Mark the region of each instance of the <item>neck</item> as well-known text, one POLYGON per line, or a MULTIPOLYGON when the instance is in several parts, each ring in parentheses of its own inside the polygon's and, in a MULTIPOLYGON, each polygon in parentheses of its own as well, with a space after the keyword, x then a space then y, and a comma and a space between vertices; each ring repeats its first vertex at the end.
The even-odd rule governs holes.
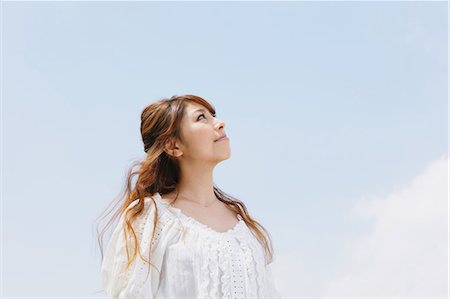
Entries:
POLYGON ((205 206, 208 205, 217 200, 214 192, 213 183, 213 167, 205 167, 205 163, 201 166, 196 166, 184 167, 181 172, 180 179, 179 183, 177 187, 179 192, 179 196, 198 203, 205 206))

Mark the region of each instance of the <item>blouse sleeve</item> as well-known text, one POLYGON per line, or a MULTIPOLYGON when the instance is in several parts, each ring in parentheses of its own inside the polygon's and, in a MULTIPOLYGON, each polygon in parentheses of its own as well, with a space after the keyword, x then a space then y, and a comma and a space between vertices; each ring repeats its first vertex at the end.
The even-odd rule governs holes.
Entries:
MULTIPOLYGON (((136 257, 126 272, 125 270, 128 260, 127 256, 124 229, 124 212, 118 223, 109 240, 102 263, 101 270, 101 276, 103 288, 108 298, 155 298, 160 280, 160 273, 166 247, 178 234, 179 230, 174 217, 170 217, 170 213, 166 211, 158 205, 158 221, 152 245, 152 253, 149 261, 154 265, 150 265, 141 258, 137 252, 136 257)), ((149 246, 154 226, 153 222, 155 215, 155 206, 151 199, 145 202, 144 213, 140 214, 135 220, 132 225, 137 237, 142 255, 148 260, 149 256, 149 246)), ((133 253, 134 243, 129 233, 129 252, 131 257, 133 253)), ((136 199, 127 209, 138 203, 136 199)))
POLYGON ((273 262, 271 263, 266 265, 266 274, 268 290, 269 298, 282 298, 275 284, 275 282, 272 269, 273 262))

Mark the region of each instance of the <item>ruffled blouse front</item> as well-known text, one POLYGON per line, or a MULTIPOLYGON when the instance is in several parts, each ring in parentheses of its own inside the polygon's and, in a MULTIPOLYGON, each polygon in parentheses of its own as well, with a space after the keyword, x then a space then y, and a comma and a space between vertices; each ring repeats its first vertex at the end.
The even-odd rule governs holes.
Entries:
MULTIPOLYGON (((158 221, 152 246, 151 262, 156 268, 145 263, 138 255, 128 270, 124 271, 127 261, 123 228, 124 224, 122 215, 108 243, 102 263, 102 283, 105 291, 109 298, 214 298, 275 298, 280 297, 273 280, 271 264, 266 265, 262 247, 240 216, 237 224, 225 232, 219 232, 183 213, 180 209, 170 206, 157 192, 152 197, 158 206, 158 221)), ((148 257, 149 242, 153 231, 153 220, 155 216, 155 207, 151 198, 145 197, 144 211, 133 224, 143 256, 148 257)), ((137 204, 136 199, 129 207, 137 204)))

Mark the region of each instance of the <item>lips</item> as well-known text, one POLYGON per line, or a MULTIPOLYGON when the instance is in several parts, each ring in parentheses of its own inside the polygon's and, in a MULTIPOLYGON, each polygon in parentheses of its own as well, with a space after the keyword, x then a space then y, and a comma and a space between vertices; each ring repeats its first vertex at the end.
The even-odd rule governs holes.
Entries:
POLYGON ((217 139, 214 141, 218 141, 222 139, 227 138, 227 136, 228 135, 224 134, 217 139))

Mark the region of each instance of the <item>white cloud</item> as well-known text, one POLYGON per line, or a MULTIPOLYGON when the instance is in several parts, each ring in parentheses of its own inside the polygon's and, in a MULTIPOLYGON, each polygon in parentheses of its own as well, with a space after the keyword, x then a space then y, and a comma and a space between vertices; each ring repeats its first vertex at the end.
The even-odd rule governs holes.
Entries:
POLYGON ((357 296, 361 297, 386 296, 419 296, 430 297, 447 295, 448 239, 448 158, 444 157, 430 163, 421 174, 417 176, 409 183, 383 198, 373 197, 362 200, 354 209, 354 215, 374 220, 374 227, 370 234, 352 242, 348 247, 344 265, 335 277, 326 286, 323 296, 357 296))

